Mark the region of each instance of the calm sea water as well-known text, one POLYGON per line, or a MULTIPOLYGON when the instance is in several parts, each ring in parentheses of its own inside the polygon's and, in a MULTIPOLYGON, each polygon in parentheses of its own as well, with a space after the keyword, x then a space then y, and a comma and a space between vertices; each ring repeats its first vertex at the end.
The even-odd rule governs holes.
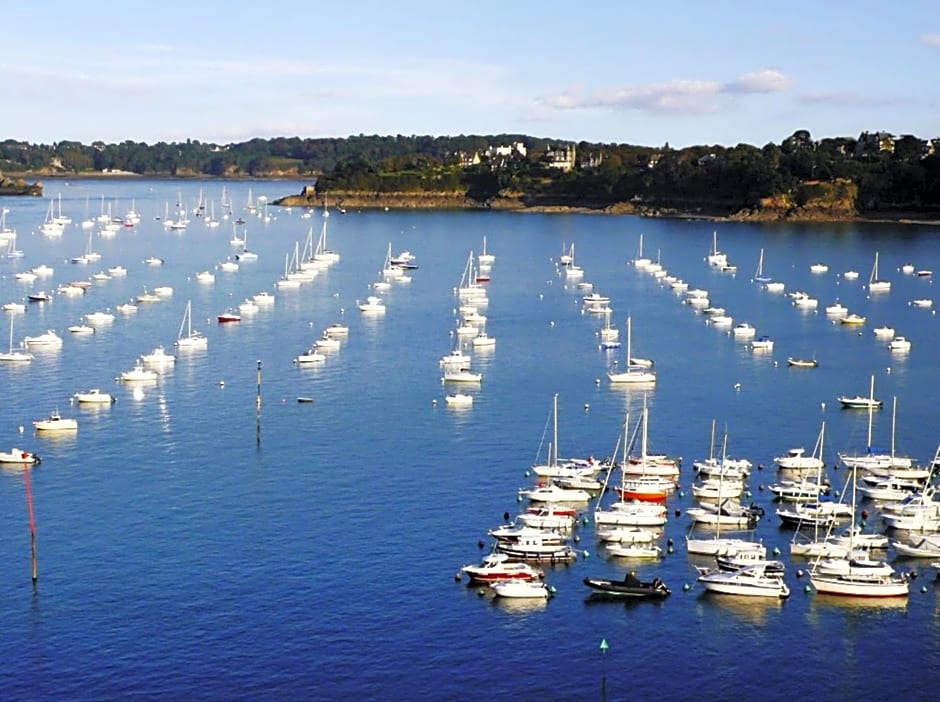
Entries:
MULTIPOLYGON (((634 355, 655 358, 660 381, 649 395, 651 448, 686 458, 682 487, 688 492, 692 460, 707 456, 712 419, 729 435, 729 453, 765 466, 749 482, 754 501, 768 509, 755 535, 787 557, 791 532, 780 528, 764 485, 775 481, 771 458, 797 445, 811 450, 823 419, 827 424, 827 458, 866 446, 867 414, 838 409, 837 395, 867 394, 871 374, 879 399, 898 398, 897 449, 928 462, 938 448, 938 319, 909 301, 933 295, 933 280, 900 274, 902 263, 940 270, 936 228, 882 225, 718 225, 719 243, 740 273, 720 273, 705 264, 714 223, 575 215, 352 211, 329 218, 329 245, 342 253, 342 261, 298 291, 274 291, 286 257, 323 219, 270 207, 270 221, 248 217, 249 243, 261 258, 204 286, 194 276, 233 256, 231 221, 211 230, 197 219, 180 234, 155 221, 180 200, 193 208, 201 191, 221 216, 222 182, 122 181, 47 182, 44 200, 4 200, 26 258, 0 263, 0 301, 5 302, 122 264, 129 275, 96 284, 82 297, 59 296, 14 318, 15 339, 56 328, 65 338, 60 352, 43 352, 27 367, 0 367, 0 446, 33 449, 45 459, 31 474, 38 530, 39 583, 30 581, 29 532, 22 470, 0 471, 0 622, 0 694, 7 699, 224 698, 359 699, 578 699, 677 698, 681 695, 848 699, 893 695, 920 697, 938 680, 940 597, 927 563, 899 562, 920 572, 909 599, 891 603, 843 601, 806 593, 795 561, 787 569, 793 596, 784 604, 709 597, 693 586, 696 571, 681 548, 653 565, 607 559, 588 525, 578 531, 582 561, 546 573, 557 594, 549 603, 496 602, 454 578, 461 565, 479 560, 487 531, 522 508, 515 496, 544 443, 553 394, 558 394, 561 455, 610 455, 628 409, 636 418, 643 394, 610 387, 604 374, 626 351, 599 351, 596 336, 603 318, 581 314, 580 291, 566 287, 553 262, 571 242, 588 281, 611 299, 617 326, 632 316, 634 355), (487 328, 498 347, 473 359, 484 378, 470 410, 447 409, 437 361, 454 346, 455 288, 470 250, 479 250, 484 234, 494 254, 487 328), (648 255, 777 342, 773 353, 756 355, 631 265, 642 232, 648 255), (50 199, 61 193, 63 211, 76 222, 109 206, 120 215, 133 203, 143 222, 111 239, 92 238, 102 262, 82 267, 66 261, 84 252, 88 234, 73 223, 57 241, 38 234, 50 199), (158 343, 171 348, 189 299, 195 324, 209 336, 209 351, 182 356, 158 383, 136 390, 113 380, 158 343), (620 576, 628 569, 667 580, 674 594, 661 605, 587 604, 583 576, 620 576), (384 318, 364 318, 355 307, 376 280, 389 243, 418 257, 412 283, 391 288, 384 318), (173 296, 82 338, 65 331, 86 313, 111 308, 155 286, 173 286, 173 296), (785 296, 767 294, 750 282, 762 247, 765 272, 820 298, 820 313, 799 312, 785 296), (291 361, 337 320, 350 325, 349 339, 319 367, 298 369, 291 361), (214 316, 261 289, 275 293, 277 303, 236 325, 216 325, 214 316), (36 436, 30 423, 56 409, 80 421, 78 434, 57 438, 36 436), (869 319, 861 330, 830 323, 821 308, 837 299, 869 319), (96 410, 69 405, 70 395, 91 386, 114 392, 118 403, 96 410), (892 355, 870 330, 887 323, 914 342, 909 355, 892 355), (877 251, 892 292, 869 299, 864 288, 877 251), (43 263, 55 267, 54 277, 24 286, 12 274, 43 263), (256 445, 257 362, 262 366, 261 446, 256 445), (789 355, 819 359, 815 372, 787 369, 789 355), (830 264, 827 275, 808 272, 816 261, 830 264), (143 264, 150 255, 166 259, 161 268, 143 264), (855 283, 840 277, 848 268, 861 272, 855 283)), ((238 216, 249 199, 298 192, 303 183, 225 183, 238 216)), ((682 544, 692 497, 676 495, 664 538, 682 544)), ((891 410, 875 414, 875 444, 890 443, 891 410)), ((7 345, 10 314, 3 313, 3 345, 7 345)))

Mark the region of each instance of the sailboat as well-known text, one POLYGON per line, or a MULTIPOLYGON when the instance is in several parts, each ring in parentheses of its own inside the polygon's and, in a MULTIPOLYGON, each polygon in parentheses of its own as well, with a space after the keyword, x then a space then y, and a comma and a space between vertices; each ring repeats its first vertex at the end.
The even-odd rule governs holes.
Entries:
POLYGON ((18 350, 13 347, 13 320, 16 315, 10 315, 10 324, 9 351, 6 353, 0 353, 0 362, 27 363, 33 361, 33 356, 31 353, 18 350))
POLYGON ((0 240, 5 240, 15 236, 15 229, 8 227, 6 221, 6 215, 11 211, 7 208, 0 208, 0 240))
MULTIPOLYGON (((597 533, 606 542, 614 541, 633 544, 646 543, 652 540, 648 532, 638 534, 632 531, 635 527, 654 528, 662 527, 667 521, 666 506, 659 502, 649 501, 638 501, 627 499, 625 489, 628 479, 624 469, 631 462, 628 455, 629 447, 633 443, 629 435, 629 414, 626 414, 622 433, 612 455, 617 455, 622 446, 621 473, 621 489, 617 490, 620 500, 602 509, 599 499, 594 512, 594 522, 599 526, 608 528, 597 533), (630 527, 632 533, 624 534, 623 527, 630 527)), ((610 470, 605 478, 601 494, 606 493, 610 478, 614 471, 610 470)))
POLYGON ((717 267, 724 267, 728 265, 726 254, 718 250, 717 237, 717 231, 713 231, 713 242, 711 250, 707 256, 707 260, 710 265, 717 267))
POLYGON ((648 270, 652 262, 649 258, 644 256, 643 249, 643 236, 642 232, 639 236, 639 241, 637 257, 633 260, 634 267, 638 270, 648 270))
POLYGON ((313 253, 313 258, 314 262, 328 266, 340 261, 340 253, 329 249, 327 245, 327 225, 330 214, 325 203, 322 215, 323 221, 321 232, 315 249, 313 253))
POLYGON ((481 266, 488 266, 495 262, 495 255, 487 252, 487 238, 485 234, 483 237, 482 250, 478 257, 478 261, 481 266))
POLYGON ((596 467, 592 465, 587 467, 561 462, 558 457, 559 438, 558 427, 558 393, 553 396, 551 416, 553 433, 552 440, 549 445, 545 464, 533 464, 532 471, 540 478, 562 478, 592 476, 597 472, 596 467))
POLYGON ((603 349, 619 348, 621 344, 619 340, 619 330, 611 326, 610 322, 612 311, 608 306, 604 311, 605 319, 605 326, 599 331, 600 341, 600 347, 603 349))
POLYGON ((180 327, 177 340, 174 345, 181 349, 206 349, 208 344, 207 338, 200 332, 192 330, 191 301, 188 301, 180 327))
POLYGON ((235 258, 238 261, 256 261, 258 258, 258 254, 252 250, 248 248, 248 231, 247 227, 243 233, 241 249, 236 253, 235 258))
POLYGON ((50 198, 49 205, 44 223, 41 225, 40 230, 43 235, 49 237, 60 237, 64 232, 64 224, 57 221, 54 212, 54 201, 50 198))
POLYGON ((879 280, 878 276, 879 258, 879 253, 876 251, 872 270, 868 287, 869 292, 886 292, 890 290, 891 286, 891 281, 879 280))
POLYGON ((852 522, 849 532, 848 554, 844 557, 827 561, 816 559, 810 571, 810 582, 819 594, 862 597, 902 597, 909 595, 909 582, 907 578, 899 576, 890 565, 882 561, 871 560, 866 554, 855 552, 855 517, 857 497, 857 469, 852 469, 852 522))
POLYGON ((913 468, 913 461, 908 457, 895 456, 894 446, 895 440, 897 397, 893 399, 892 417, 891 451, 888 453, 874 449, 872 444, 873 418, 875 406, 874 397, 874 375, 871 380, 868 408, 868 429, 866 451, 863 455, 851 455, 839 453, 839 457, 846 466, 853 469, 862 468, 881 476, 902 477, 896 474, 896 470, 908 471, 912 470, 916 471, 916 475, 903 475, 905 479, 911 478, 920 479, 926 476, 927 470, 913 468))
POLYGON ((760 250, 758 265, 753 280, 758 283, 768 283, 772 281, 772 277, 764 275, 763 271, 764 257, 764 250, 762 247, 760 250))
POLYGON ((565 277, 568 279, 574 279, 583 277, 584 271, 581 267, 576 265, 574 255, 575 245, 572 243, 569 251, 568 262, 565 267, 565 277))
POLYGON ((638 363, 639 359, 633 359, 631 355, 632 332, 631 317, 628 316, 626 321, 627 337, 627 353, 626 355, 627 367, 625 371, 616 373, 607 373, 611 383, 618 384, 630 383, 635 384, 639 383, 652 384, 656 382, 656 373, 648 368, 651 362, 643 361, 638 363))

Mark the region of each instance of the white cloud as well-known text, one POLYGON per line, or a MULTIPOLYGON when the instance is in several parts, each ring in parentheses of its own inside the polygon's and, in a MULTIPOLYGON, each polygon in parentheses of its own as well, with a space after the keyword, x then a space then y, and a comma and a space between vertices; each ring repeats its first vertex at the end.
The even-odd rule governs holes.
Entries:
POLYGON ((793 84, 793 80, 779 71, 771 69, 766 69, 761 71, 746 73, 736 78, 724 86, 724 91, 731 93, 767 93, 780 92, 787 89, 793 84))
POLYGON ((769 69, 744 74, 724 83, 712 80, 676 80, 645 85, 620 87, 600 90, 589 96, 582 96, 575 90, 539 99, 539 104, 550 108, 566 110, 577 109, 593 109, 636 110, 660 113, 675 113, 700 114, 720 111, 725 105, 730 95, 744 95, 773 93, 787 90, 795 82, 779 71, 769 69))
POLYGON ((921 36, 921 41, 929 46, 937 47, 940 48, 940 34, 930 34, 921 36))

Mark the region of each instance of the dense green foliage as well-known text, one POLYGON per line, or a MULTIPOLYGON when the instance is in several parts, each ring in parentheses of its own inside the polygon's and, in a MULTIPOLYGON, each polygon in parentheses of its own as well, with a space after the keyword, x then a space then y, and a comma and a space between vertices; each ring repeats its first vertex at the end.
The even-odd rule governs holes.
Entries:
POLYGON ((624 202, 681 207, 699 206, 730 211, 756 207, 763 198, 784 194, 794 196, 806 181, 835 182, 844 178, 858 186, 857 206, 864 211, 892 210, 940 211, 940 159, 925 141, 909 136, 898 138, 876 135, 813 141, 806 130, 799 130, 778 145, 697 146, 679 149, 581 142, 575 145, 578 165, 568 172, 550 167, 548 153, 559 143, 521 135, 435 137, 427 136, 357 136, 341 139, 274 138, 224 145, 198 142, 145 144, 128 141, 119 144, 64 142, 40 146, 12 140, 0 142, 0 171, 66 175, 121 171, 150 176, 266 177, 285 176, 316 179, 320 191, 465 193, 479 201, 510 193, 532 201, 597 206, 624 202), (487 148, 524 143, 525 153, 487 157, 487 148))

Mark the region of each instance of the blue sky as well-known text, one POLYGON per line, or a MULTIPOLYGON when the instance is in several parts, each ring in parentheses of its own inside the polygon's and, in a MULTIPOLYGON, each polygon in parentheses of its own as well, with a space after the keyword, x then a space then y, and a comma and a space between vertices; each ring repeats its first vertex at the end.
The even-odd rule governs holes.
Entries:
POLYGON ((697 144, 778 143, 798 129, 808 129, 816 139, 879 130, 927 138, 940 137, 940 5, 914 0, 895 7, 868 1, 712 2, 538 2, 478 0, 474 3, 337 1, 270 2, 53 0, 3 4, 0 69, 3 103, 0 136, 36 143, 198 140, 225 143, 278 136, 343 137, 355 134, 445 135, 519 133, 561 140, 683 146, 697 144))

